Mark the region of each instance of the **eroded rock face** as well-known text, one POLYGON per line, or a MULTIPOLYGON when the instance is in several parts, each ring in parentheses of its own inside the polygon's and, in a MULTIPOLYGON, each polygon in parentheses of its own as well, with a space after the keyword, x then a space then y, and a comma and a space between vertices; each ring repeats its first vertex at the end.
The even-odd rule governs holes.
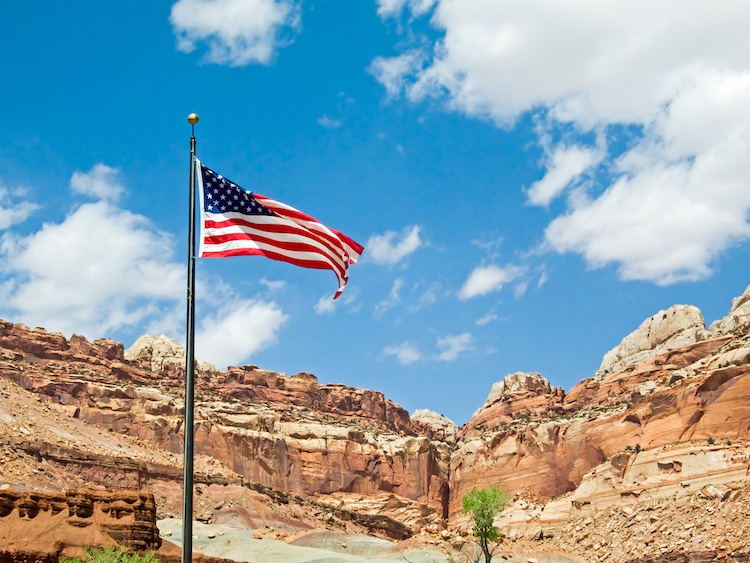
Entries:
MULTIPOLYGON (((692 543, 675 543, 689 530, 672 525, 691 517, 707 554, 743 560, 740 541, 750 540, 744 508, 750 500, 750 334, 742 316, 748 300, 744 296, 734 302, 728 323, 710 333, 703 330, 700 312, 675 308, 660 313, 623 341, 622 353, 609 370, 581 382, 566 393, 535 373, 513 373, 494 386, 484 404, 454 436, 450 422, 431 412, 408 413, 378 392, 337 385, 321 385, 313 374, 284 375, 250 366, 207 372, 198 379, 196 398, 197 515, 201 520, 229 519, 291 530, 320 526, 346 530, 353 526, 385 537, 465 541, 456 531, 467 526, 460 499, 473 487, 497 486, 513 495, 513 503, 498 521, 514 541, 557 542, 588 560, 622 561, 669 555, 676 561, 693 558, 692 543), (740 534, 718 519, 706 529, 696 506, 742 523, 740 534), (656 528, 655 513, 670 521, 656 528), (653 546, 651 536, 664 543, 653 546), (625 548, 619 553, 614 538, 625 548)), ((104 339, 94 343, 0 321, 0 482, 73 488, 86 484, 152 490, 164 517, 179 515, 183 413, 180 363, 154 362, 154 351, 128 359, 118 344, 104 339)))
POLYGON ((451 420, 446 417, 428 409, 417 409, 411 416, 411 420, 424 423, 435 429, 436 433, 444 439, 452 439, 458 433, 458 426, 451 420))
POLYGON ((495 430, 502 426, 506 426, 520 419, 543 418, 561 412, 564 393, 561 388, 553 388, 548 380, 538 373, 516 372, 508 375, 502 380, 494 384, 483 406, 478 409, 468 423, 464 425, 459 433, 460 437, 474 436, 478 432, 489 430, 495 430))
MULTIPOLYGON (((185 349, 175 340, 164 335, 157 336, 145 335, 138 338, 129 349, 124 352, 124 358, 144 369, 156 373, 184 374, 186 356, 185 349)), ((210 373, 219 371, 216 367, 196 357, 195 361, 196 371, 200 373, 210 373)))
POLYGON ((639 364, 668 350, 689 345, 702 340, 706 335, 704 318, 700 310, 694 306, 686 305, 674 305, 668 309, 660 311, 645 321, 633 332, 624 338, 620 344, 605 354, 596 376, 600 378, 609 373, 619 372, 631 366, 639 364))
POLYGON ((733 299, 731 308, 729 314, 725 317, 714 322, 709 326, 709 331, 716 334, 727 334, 750 324, 750 284, 741 296, 733 299))
MULTIPOLYGON (((683 442, 705 445, 719 440, 750 441, 750 405, 746 399, 750 394, 750 335, 744 333, 708 339, 663 353, 625 371, 606 374, 600 379, 583 380, 555 403, 552 395, 521 395, 523 402, 504 404, 502 399, 483 409, 461 430, 457 448, 451 459, 450 483, 451 497, 449 514, 458 519, 461 506, 460 499, 474 486, 485 487, 496 485, 505 490, 548 499, 568 494, 609 497, 628 494, 627 475, 617 482, 604 468, 613 463, 624 463, 630 454, 644 450, 651 452, 683 442), (527 406, 528 417, 513 417, 523 403, 527 406), (594 469, 604 471, 602 479, 591 481, 594 469), (610 493, 602 490, 603 482, 609 483, 610 493), (529 401, 536 401, 535 408, 528 408, 529 401)), ((703 474, 697 469, 690 474, 693 482, 706 484, 707 480, 735 479, 749 468, 746 460, 737 469, 715 464, 720 477, 708 470, 703 474)), ((639 480, 641 498, 662 498, 663 477, 639 480)), ((645 475, 641 469, 633 467, 634 474, 645 475)), ((649 455, 641 455, 637 459, 643 462, 649 455)), ((606 499, 599 508, 608 506, 606 499)))
MULTIPOLYGON (((204 482, 228 482, 304 496, 339 492, 372 495, 384 492, 415 502, 442 516, 447 508, 447 478, 450 454, 448 445, 434 438, 436 432, 424 423, 412 421, 406 411, 379 392, 336 385, 320 385, 314 375, 305 372, 291 377, 250 366, 230 368, 227 372, 206 371, 196 381, 195 454, 216 460, 220 467, 197 476, 204 482)), ((90 345, 80 336, 71 344, 61 336, 5 322, 0 327, 0 355, 8 361, 0 364, 0 375, 69 415, 82 433, 81 422, 90 424, 117 436, 125 436, 164 453, 154 458, 150 453, 117 462, 117 451, 102 445, 103 437, 86 445, 87 450, 103 452, 89 461, 75 453, 81 439, 61 440, 45 425, 22 425, 23 413, 0 410, 0 426, 4 421, 36 438, 34 445, 10 444, 25 455, 39 455, 59 469, 65 462, 87 481, 118 487, 156 487, 170 479, 182 452, 183 399, 179 357, 184 356, 171 342, 147 339, 124 355, 98 342, 90 345)), ((134 454, 135 444, 127 444, 134 454)))
POLYGON ((552 393, 552 386, 548 380, 538 373, 532 373, 516 372, 506 376, 503 380, 493 384, 489 395, 482 408, 486 408, 499 400, 517 395, 533 393, 537 395, 549 394, 552 393))
POLYGON ((88 546, 116 546, 143 551, 159 549, 161 541, 156 523, 156 507, 153 494, 142 491, 123 491, 111 492, 89 489, 82 489, 59 493, 28 492, 7 488, 0 491, 0 551, 16 560, 25 560, 29 557, 44 560, 55 560, 61 555, 69 556, 80 555, 81 548, 88 546))

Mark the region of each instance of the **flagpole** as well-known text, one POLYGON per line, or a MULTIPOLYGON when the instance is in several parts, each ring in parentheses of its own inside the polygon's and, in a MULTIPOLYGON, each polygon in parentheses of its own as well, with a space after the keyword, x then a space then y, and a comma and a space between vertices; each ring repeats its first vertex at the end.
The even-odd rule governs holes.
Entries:
POLYGON ((194 133, 194 129, 199 120, 198 114, 192 113, 188 117, 188 121, 191 125, 190 152, 190 165, 189 182, 190 186, 189 207, 188 251, 186 348, 184 436, 183 512, 182 516, 183 527, 182 563, 192 562, 193 516, 194 428, 194 343, 195 321, 194 311, 195 305, 194 285, 195 279, 195 223, 196 201, 196 139, 194 133))

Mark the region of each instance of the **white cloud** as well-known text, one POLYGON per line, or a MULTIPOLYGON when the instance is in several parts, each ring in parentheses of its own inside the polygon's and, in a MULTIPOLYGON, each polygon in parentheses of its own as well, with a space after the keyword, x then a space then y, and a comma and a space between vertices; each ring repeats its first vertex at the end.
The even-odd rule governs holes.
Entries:
POLYGON ((549 277, 546 271, 546 269, 542 269, 542 271, 539 277, 537 284, 537 288, 540 288, 548 281, 549 277))
POLYGON ((221 368, 242 363, 255 353, 277 342, 278 333, 288 318, 276 303, 253 300, 235 300, 224 307, 213 316, 205 318, 196 334, 196 354, 205 360, 221 368))
POLYGON ((333 129, 339 128, 342 124, 340 120, 334 119, 326 115, 324 115, 317 120, 318 124, 326 128, 333 129))
POLYGON ((526 293, 529 284, 529 280, 521 280, 515 285, 514 290, 514 295, 517 299, 521 297, 526 293))
POLYGON ((26 220, 34 211, 38 209, 38 205, 28 201, 13 202, 20 196, 25 196, 25 191, 21 189, 11 190, 7 189, 0 184, 0 199, 3 203, 0 207, 0 230, 5 230, 16 224, 20 223, 26 220))
POLYGON ((433 282, 423 291, 416 303, 409 308, 412 312, 434 304, 438 298, 442 288, 441 284, 437 282, 433 282))
POLYGON ((534 183, 528 191, 528 199, 531 204, 545 206, 562 193, 567 186, 574 182, 587 170, 596 164, 602 157, 597 150, 575 146, 558 146, 550 157, 546 173, 542 179, 534 183))
POLYGON ((478 296, 493 292, 500 291, 504 285, 512 281, 522 274, 524 270, 520 267, 509 265, 504 267, 492 264, 485 266, 479 266, 473 270, 464 284, 459 291, 458 295, 461 300, 466 300, 478 296))
POLYGON ((396 278, 394 281, 388 296, 374 307, 374 312, 375 316, 380 316, 397 305, 400 301, 400 291, 403 285, 403 278, 396 278))
POLYGON ((470 333, 462 333, 462 334, 438 338, 437 345, 438 349, 443 350, 438 354, 438 359, 442 361, 453 361, 457 359, 459 355, 472 349, 472 337, 470 333))
POLYGON ((482 326, 490 323, 498 319, 499 318, 497 314, 493 313, 487 313, 476 321, 476 325, 482 326))
POLYGON ((104 201, 83 205, 70 213, 61 224, 47 223, 38 231, 22 238, 6 233, 0 247, 6 273, 12 276, 3 308, 16 312, 25 323, 67 333, 78 332, 95 339, 121 327, 140 323, 161 316, 163 307, 171 307, 174 301, 182 297, 185 290, 185 264, 175 262, 173 257, 174 241, 169 234, 155 230, 146 218, 118 208, 104 201))
POLYGON ((100 163, 97 164, 87 173, 76 171, 74 172, 70 181, 70 185, 73 192, 94 197, 96 199, 116 202, 125 190, 120 181, 120 171, 116 169, 100 163))
POLYGON ((750 7, 740 0, 715 6, 700 2, 663 1, 656 5, 646 0, 620 1, 604 5, 594 0, 580 0, 541 7, 536 1, 518 4, 485 0, 440 0, 432 20, 433 25, 446 33, 435 46, 431 64, 412 77, 411 94, 434 95, 446 89, 454 107, 473 115, 484 115, 505 123, 538 105, 548 106, 559 119, 587 125, 616 122, 646 123, 680 90, 686 75, 694 72, 699 63, 708 68, 718 65, 730 70, 746 69, 748 37, 739 21, 748 21, 750 7))
POLYGON ((261 278, 260 283, 266 287, 270 291, 279 291, 284 289, 286 285, 286 282, 282 280, 269 280, 265 278, 261 278))
POLYGON ((407 365, 420 360, 422 356, 419 350, 410 342, 405 342, 398 345, 384 348, 383 356, 396 356, 400 364, 407 365))
POLYGON ((367 70, 371 74, 384 86, 389 97, 396 97, 408 87, 407 76, 413 73, 418 72, 421 67, 424 60, 424 55, 422 51, 418 50, 413 50, 394 57, 387 58, 383 57, 378 57, 373 60, 367 70))
POLYGON ((377 264, 388 265, 396 264, 415 251, 423 245, 419 235, 420 227, 416 226, 407 227, 403 230, 399 239, 399 234, 393 231, 388 231, 384 234, 371 236, 365 246, 367 249, 367 256, 377 264))
POLYGON ((330 295, 323 295, 318 301, 315 305, 314 309, 317 314, 331 314, 335 311, 335 307, 336 301, 331 299, 330 295))
POLYGON ((358 303, 359 291, 356 287, 342 294, 337 300, 332 299, 330 294, 323 295, 315 304, 314 309, 317 314, 331 314, 338 309, 346 308, 348 312, 357 312, 360 308, 360 304, 358 303))
POLYGON ((391 17, 398 17, 407 5, 414 16, 418 17, 428 12, 435 4, 437 0, 378 0, 378 8, 377 12, 380 17, 384 19, 391 17))
POLYGON ((573 205, 567 214, 554 220, 545 233, 549 243, 559 252, 572 251, 582 253, 589 264, 594 267, 616 262, 622 279, 649 280, 662 285, 705 278, 712 274, 711 264, 726 247, 750 237, 750 226, 747 219, 750 206, 750 162, 746 155, 750 144, 750 72, 741 77, 721 75, 685 91, 676 99, 639 146, 624 155, 616 164, 623 173, 599 198, 580 200, 573 205))
POLYGON ((241 66, 254 63, 269 64, 276 50, 290 43, 300 25, 300 8, 293 0, 178 0, 171 8, 170 20, 178 39, 178 50, 191 53, 199 42, 205 42, 209 50, 205 57, 208 62, 233 66, 241 66))
MULTIPOLYGON (((750 238, 750 159, 746 158, 750 140, 750 37, 743 22, 750 20, 750 3, 739 1, 713 3, 673 0, 656 3, 639 0, 607 2, 583 0, 554 4, 497 2, 493 0, 439 0, 429 22, 445 34, 430 51, 410 52, 391 59, 375 59, 372 67, 385 70, 375 74, 391 96, 401 92, 413 100, 431 96, 445 99, 450 109, 510 126, 525 113, 539 114, 560 145, 550 148, 545 177, 529 190, 529 203, 545 205, 558 196, 587 169, 599 163, 595 189, 580 189, 567 202, 567 209, 550 224, 545 234, 548 246, 559 252, 580 252, 592 268, 615 263, 623 279, 646 280, 662 284, 711 276, 712 264, 727 247, 750 238), (615 137, 628 127, 627 148, 615 137), (591 136, 608 140, 600 147, 591 136)), ((381 3, 386 12, 409 7, 408 2, 381 3)))

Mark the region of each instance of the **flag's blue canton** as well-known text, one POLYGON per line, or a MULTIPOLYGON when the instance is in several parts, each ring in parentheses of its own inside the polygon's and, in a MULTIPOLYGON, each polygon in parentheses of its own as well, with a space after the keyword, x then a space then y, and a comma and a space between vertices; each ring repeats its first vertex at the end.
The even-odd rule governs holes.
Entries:
POLYGON ((204 192, 204 207, 206 212, 217 213, 235 212, 250 215, 275 215, 275 213, 261 204, 253 197, 252 193, 244 189, 206 167, 201 166, 203 178, 204 192))

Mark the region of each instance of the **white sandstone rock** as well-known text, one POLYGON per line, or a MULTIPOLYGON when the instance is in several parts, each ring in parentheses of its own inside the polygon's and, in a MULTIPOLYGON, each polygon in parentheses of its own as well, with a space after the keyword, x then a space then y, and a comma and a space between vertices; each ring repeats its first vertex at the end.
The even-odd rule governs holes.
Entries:
MULTIPOLYGON (((160 372, 166 364, 185 364, 186 351, 176 340, 164 335, 157 336, 145 335, 138 338, 131 347, 124 352, 125 359, 133 361, 149 362, 153 372, 160 372)), ((219 371, 216 367, 209 363, 196 358, 195 362, 197 370, 201 372, 215 372, 219 371)))
POLYGON ((704 339, 707 333, 703 316, 699 309, 690 305, 674 305, 668 309, 660 311, 643 322, 639 328, 624 338, 620 344, 605 354, 600 367, 594 378, 601 379, 607 373, 623 371, 630 366, 639 364, 651 358, 675 348, 689 345, 704 339))
POLYGON ((538 394, 547 394, 552 393, 552 386, 548 380, 538 373, 515 372, 506 376, 502 381, 497 382, 493 385, 485 403, 482 408, 490 405, 499 399, 506 396, 531 392, 535 392, 538 394))
POLYGON ((741 296, 733 299, 731 308, 729 314, 725 317, 714 322, 709 326, 709 331, 716 334, 726 334, 737 328, 746 324, 750 323, 750 284, 741 296))

